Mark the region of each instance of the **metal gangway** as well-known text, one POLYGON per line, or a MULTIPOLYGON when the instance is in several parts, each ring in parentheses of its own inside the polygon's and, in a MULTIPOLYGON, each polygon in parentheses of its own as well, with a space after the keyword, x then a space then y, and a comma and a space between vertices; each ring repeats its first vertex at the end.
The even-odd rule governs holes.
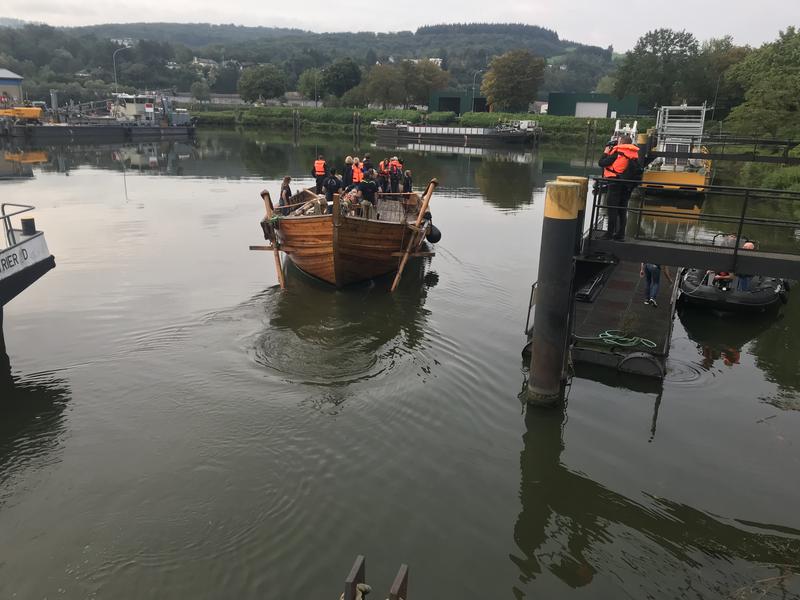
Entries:
POLYGON ((627 207, 609 206, 606 201, 608 184, 626 183, 635 187, 639 181, 613 180, 597 178, 595 182, 588 230, 583 241, 583 255, 602 254, 613 255, 619 260, 689 267, 721 271, 751 273, 800 280, 800 192, 727 186, 707 186, 702 194, 697 194, 693 202, 687 204, 685 196, 649 195, 643 187, 634 193, 627 207), (608 210, 623 210, 627 215, 627 227, 624 241, 605 239, 608 210), (744 242, 753 242, 755 249, 743 250, 744 242))

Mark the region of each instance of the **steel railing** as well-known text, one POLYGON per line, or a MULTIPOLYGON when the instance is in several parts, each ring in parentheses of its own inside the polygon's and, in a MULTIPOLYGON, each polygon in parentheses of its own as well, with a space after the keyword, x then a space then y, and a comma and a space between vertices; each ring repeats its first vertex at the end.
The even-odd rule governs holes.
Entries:
POLYGON ((0 206, 0 219, 3 222, 7 247, 13 246, 17 243, 15 231, 12 223, 11 218, 34 210, 34 206, 12 203, 2 203, 0 206), (14 207, 18 209, 11 212, 7 212, 7 207, 14 207))
MULTIPOLYGON (((661 206, 653 206, 660 200, 654 196, 648 196, 646 187, 640 188, 642 193, 634 196, 624 208, 607 204, 607 192, 609 184, 639 186, 641 181, 595 178, 589 233, 589 240, 605 230, 602 226, 604 212, 620 210, 627 214, 628 222, 625 235, 629 238, 688 246, 728 248, 733 250, 734 260, 745 242, 752 241, 758 249, 777 254, 800 256, 800 192, 766 189, 725 186, 702 186, 691 209, 680 208, 675 201, 687 197, 679 192, 669 195, 669 190, 657 190, 662 195, 661 206), (670 235, 667 226, 660 236, 656 226, 659 222, 687 225, 683 235, 670 235), (782 236, 778 243, 773 242, 777 234, 782 236)), ((679 183, 657 182, 664 187, 679 187, 679 183)))

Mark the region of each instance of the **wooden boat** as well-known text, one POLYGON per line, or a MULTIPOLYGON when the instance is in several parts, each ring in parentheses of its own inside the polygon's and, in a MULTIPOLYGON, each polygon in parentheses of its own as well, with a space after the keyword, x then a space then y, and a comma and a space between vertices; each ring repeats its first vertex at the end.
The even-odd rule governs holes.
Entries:
POLYGON ((289 215, 282 215, 277 212, 267 191, 261 193, 266 209, 266 215, 261 224, 266 239, 272 243, 268 246, 250 246, 255 250, 270 250, 274 252, 276 268, 281 286, 285 287, 279 252, 283 252, 296 266, 306 273, 338 287, 374 278, 397 271, 392 290, 397 286, 408 258, 435 255, 425 247, 425 240, 434 230, 428 210, 431 197, 438 183, 434 178, 427 186, 421 197, 417 193, 377 194, 374 219, 362 216, 360 207, 354 206, 337 194, 333 197, 332 211, 325 214, 311 214, 327 203, 312 190, 306 189, 293 196, 289 215))

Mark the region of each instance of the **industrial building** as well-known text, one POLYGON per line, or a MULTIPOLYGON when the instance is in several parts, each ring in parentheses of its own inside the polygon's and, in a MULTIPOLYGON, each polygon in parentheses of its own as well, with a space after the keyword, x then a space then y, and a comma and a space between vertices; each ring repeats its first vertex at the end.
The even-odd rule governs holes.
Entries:
POLYGON ((551 92, 548 98, 548 115, 598 118, 615 118, 627 115, 639 115, 638 97, 631 95, 619 98, 611 94, 589 93, 575 93, 551 92))
POLYGON ((23 77, 4 68, 0 68, 0 98, 5 98, 5 102, 11 103, 16 102, 21 102, 23 98, 22 85, 23 77))

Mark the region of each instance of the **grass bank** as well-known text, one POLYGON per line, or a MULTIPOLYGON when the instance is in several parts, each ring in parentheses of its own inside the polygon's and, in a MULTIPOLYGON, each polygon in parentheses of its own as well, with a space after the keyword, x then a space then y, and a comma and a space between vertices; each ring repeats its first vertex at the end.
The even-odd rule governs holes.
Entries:
MULTIPOLYGON (((543 127, 543 139, 548 141, 585 142, 590 121, 594 121, 595 130, 601 139, 614 129, 614 119, 591 119, 521 113, 467 113, 460 117, 451 112, 433 112, 428 114, 412 110, 389 110, 367 109, 259 107, 212 110, 207 106, 191 111, 199 126, 222 127, 252 127, 288 130, 293 129, 294 111, 298 110, 301 131, 312 133, 352 134, 353 112, 361 113, 363 133, 369 134, 374 132, 369 123, 374 120, 392 119, 446 126, 486 127, 510 120, 535 120, 543 127)), ((652 119, 640 119, 640 131, 653 125, 652 119)))

